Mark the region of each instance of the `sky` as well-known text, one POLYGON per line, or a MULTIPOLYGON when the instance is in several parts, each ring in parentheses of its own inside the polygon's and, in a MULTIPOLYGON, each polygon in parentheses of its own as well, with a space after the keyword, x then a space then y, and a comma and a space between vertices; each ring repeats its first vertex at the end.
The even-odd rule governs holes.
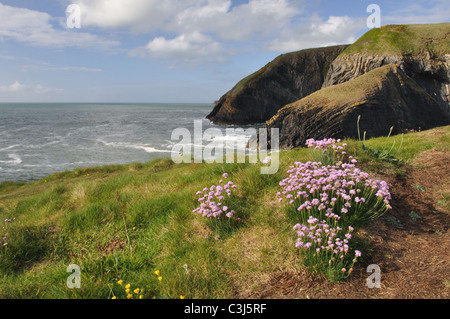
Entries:
POLYGON ((380 10, 380 25, 450 22, 450 7, 447 0, 405 1, 372 0, 368 1, 295 0, 0 0, 0 102, 79 103, 212 103, 232 88, 239 80, 256 71, 281 54, 304 49, 352 43, 371 29, 366 20, 375 12, 366 10, 370 4, 376 4, 380 10))

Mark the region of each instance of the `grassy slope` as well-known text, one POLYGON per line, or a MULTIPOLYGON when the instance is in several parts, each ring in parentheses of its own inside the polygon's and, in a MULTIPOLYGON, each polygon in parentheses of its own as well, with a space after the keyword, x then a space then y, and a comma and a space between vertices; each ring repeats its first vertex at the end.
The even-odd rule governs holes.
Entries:
POLYGON ((438 24, 389 25, 371 30, 365 34, 352 45, 343 52, 340 56, 362 53, 392 55, 419 55, 429 51, 433 58, 442 58, 444 54, 448 54, 450 37, 450 23, 442 23, 438 24))
MULTIPOLYGON (((178 297, 183 294, 187 298, 233 298, 240 295, 249 295, 261 288, 275 271, 296 271, 302 268, 294 243, 292 224, 276 201, 279 180, 285 177, 287 168, 295 161, 311 160, 309 149, 301 149, 281 152, 281 167, 277 174, 269 176, 259 175, 259 165, 241 164, 186 164, 176 165, 166 158, 148 163, 83 169, 57 174, 31 184, 0 183, 0 218, 16 218, 1 235, 8 234, 9 248, 0 248, 0 298, 111 298, 112 292, 119 297, 124 297, 123 288, 114 283, 121 278, 134 287, 144 288, 144 298, 178 297), (243 218, 240 225, 233 227, 216 227, 190 211, 196 207, 195 192, 216 183, 224 172, 230 173, 230 178, 238 187, 233 207, 243 218), (68 264, 79 264, 82 268, 82 289, 68 289, 66 284, 68 264), (125 205, 126 219, 132 250, 130 254, 122 216, 116 197, 117 190, 125 205), (161 271, 162 280, 158 281, 154 273, 157 269, 161 271)), ((391 154, 409 164, 421 152, 432 149, 449 151, 450 126, 424 132, 406 134, 400 151, 391 154)), ((349 141, 349 155, 356 156, 365 170, 374 173, 403 174, 403 167, 382 161, 363 151, 359 141, 349 141)), ((385 137, 367 141, 369 147, 380 150, 385 146, 385 137)), ((390 147, 393 141, 392 136, 386 145, 390 147)), ((440 205, 450 205, 441 201, 440 205)))

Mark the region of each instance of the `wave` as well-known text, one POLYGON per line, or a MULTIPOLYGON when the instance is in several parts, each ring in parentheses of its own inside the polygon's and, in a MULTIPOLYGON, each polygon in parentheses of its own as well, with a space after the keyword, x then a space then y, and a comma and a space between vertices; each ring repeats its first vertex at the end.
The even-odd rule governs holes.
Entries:
POLYGON ((0 164, 13 165, 18 165, 22 163, 22 159, 16 154, 8 154, 8 157, 12 160, 0 161, 0 164))
POLYGON ((5 148, 1 148, 0 151, 5 151, 18 147, 23 146, 20 144, 15 144, 17 145, 12 145, 5 148))
POLYGON ((159 149, 152 147, 147 144, 137 144, 121 142, 106 142, 101 140, 97 140, 101 143, 107 146, 113 147, 126 148, 138 149, 143 150, 148 153, 170 153, 171 151, 172 150, 167 150, 159 149))

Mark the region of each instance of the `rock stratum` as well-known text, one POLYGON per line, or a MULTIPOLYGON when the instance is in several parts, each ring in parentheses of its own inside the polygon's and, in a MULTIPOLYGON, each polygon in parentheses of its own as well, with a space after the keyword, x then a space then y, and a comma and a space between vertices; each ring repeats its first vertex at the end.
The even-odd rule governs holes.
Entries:
MULTIPOLYGON (((427 129, 450 124, 450 22, 439 24, 409 25, 390 25, 370 30, 352 45, 320 49, 306 50, 293 53, 291 58, 281 57, 273 62, 277 70, 286 70, 286 72, 268 72, 263 68, 256 80, 253 74, 250 80, 237 83, 238 90, 233 89, 221 98, 209 118, 219 124, 240 124, 257 123, 276 109, 273 96, 282 96, 291 101, 282 107, 265 123, 266 128, 280 128, 280 148, 289 148, 304 146, 306 139, 311 138, 319 139, 331 137, 338 138, 358 136, 357 123, 359 115, 361 131, 367 132, 367 137, 387 135, 393 126, 393 134, 409 129, 427 129), (294 67, 291 62, 296 54, 302 61, 294 67), (295 84, 293 77, 285 75, 295 73, 297 77, 303 79, 295 84), (327 56, 322 64, 318 62, 318 56, 327 56), (291 91, 291 95, 279 93, 291 91)), ((280 98, 276 103, 281 104, 284 99, 280 98)))

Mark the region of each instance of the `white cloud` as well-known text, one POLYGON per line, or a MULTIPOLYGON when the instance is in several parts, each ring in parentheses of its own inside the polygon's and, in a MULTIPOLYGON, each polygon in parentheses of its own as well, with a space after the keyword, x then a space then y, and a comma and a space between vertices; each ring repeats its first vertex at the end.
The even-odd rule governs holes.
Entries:
POLYGON ((209 0, 201 5, 191 7, 179 13, 174 22, 168 28, 175 31, 180 30, 185 30, 214 33, 220 40, 247 41, 261 36, 266 37, 279 33, 280 29, 289 24, 292 17, 298 14, 299 10, 291 5, 287 0, 251 0, 247 3, 236 6, 231 9, 231 1, 227 0, 209 0))
POLYGON ((287 29, 282 33, 280 37, 270 42, 268 46, 269 50, 279 52, 294 51, 308 48, 321 47, 343 44, 350 44, 356 41, 358 32, 366 27, 366 18, 356 18, 345 16, 331 16, 325 21, 318 17, 313 17, 310 22, 296 27, 287 29))
MULTIPOLYGON (((144 47, 137 48, 131 51, 130 56, 148 57, 169 60, 173 60, 175 65, 193 66, 200 63, 211 62, 220 62, 227 61, 232 51, 228 46, 230 41, 253 43, 278 35, 281 30, 289 24, 292 17, 298 14, 299 10, 291 6, 288 0, 251 0, 246 3, 233 6, 230 0, 204 0, 202 1, 190 1, 191 5, 184 8, 178 12, 174 11, 175 16, 165 15, 166 23, 160 23, 159 27, 162 32, 176 34, 171 38, 160 36, 155 37, 144 47)), ((135 30, 138 25, 143 25, 137 20, 136 25, 128 27, 135 30)))
POLYGON ((0 85, 0 92, 17 92, 23 89, 24 87, 25 86, 21 84, 17 81, 15 81, 15 82, 9 85, 0 85))
POLYGON ((224 58, 224 51, 220 44, 209 37, 198 32, 194 32, 190 34, 183 34, 171 39, 167 39, 164 37, 157 37, 152 40, 144 47, 137 48, 131 51, 129 55, 133 56, 148 57, 162 59, 173 62, 169 66, 195 66, 201 63, 214 62, 222 61, 224 58))
POLYGON ((202 0, 109 0, 76 0, 72 2, 79 5, 81 10, 82 25, 87 26, 96 26, 104 28, 125 28, 137 33, 154 31, 160 29, 167 21, 172 19, 177 13, 193 5, 203 2, 202 0))
POLYGON ((63 90, 62 89, 46 87, 40 84, 30 85, 21 84, 19 81, 15 81, 15 82, 9 85, 0 85, 0 92, 11 93, 26 93, 43 94, 53 92, 60 92, 63 90))
POLYGON ((96 35, 83 32, 77 32, 69 29, 63 30, 54 28, 51 23, 52 17, 47 13, 27 9, 8 6, 0 3, 0 37, 7 40, 13 40, 34 46, 51 47, 55 48, 72 47, 85 47, 99 49, 110 49, 118 46, 119 42, 104 39, 96 35))

